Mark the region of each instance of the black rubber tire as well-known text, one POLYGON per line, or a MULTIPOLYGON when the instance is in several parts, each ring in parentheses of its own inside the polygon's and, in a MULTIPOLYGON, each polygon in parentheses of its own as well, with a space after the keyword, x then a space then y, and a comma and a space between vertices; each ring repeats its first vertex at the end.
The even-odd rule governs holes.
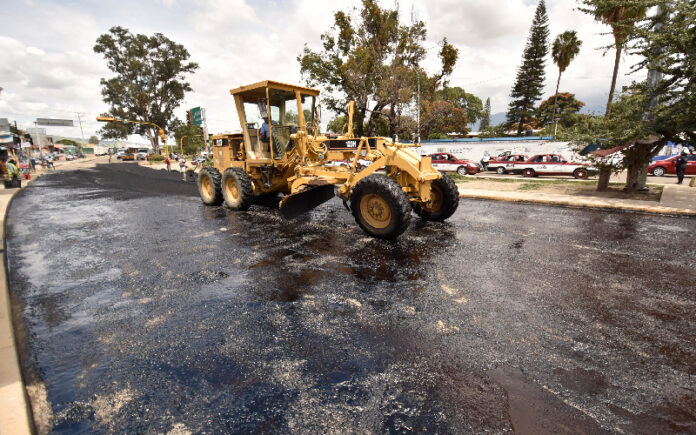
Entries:
POLYGON ((234 167, 236 168, 227 168, 222 175, 221 185, 222 195, 226 206, 231 209, 237 211, 243 211, 248 209, 252 202, 253 196, 253 189, 251 179, 247 173, 243 169, 234 167), (233 197, 227 187, 227 183, 230 178, 233 178, 238 188, 238 198, 233 197))
POLYGON ((573 172, 573 176, 577 179, 587 179, 589 176, 589 174, 587 170, 582 168, 578 168, 573 172))
POLYGON ((496 169, 496 173, 500 175, 502 175, 506 174, 506 169, 503 167, 497 167, 496 169))
POLYGON ((200 196, 204 204, 212 206, 218 206, 222 204, 223 200, 221 189, 221 176, 217 168, 207 167, 201 169, 197 180, 197 184, 200 196), (211 196, 204 192, 202 185, 205 178, 209 178, 214 188, 213 196, 211 196))
POLYGON ((449 176, 443 174, 440 179, 433 181, 433 185, 441 191, 443 203, 439 210, 431 212, 424 209, 418 204, 414 202, 413 204, 413 208, 416 214, 426 221, 443 221, 450 217, 457 210, 459 203, 459 193, 456 184, 449 176))
POLYGON ((653 176, 657 176, 659 177, 664 176, 666 172, 664 168, 659 166, 655 167, 652 172, 653 176))
POLYGON ((526 168, 525 170, 524 168, 523 175, 525 177, 535 177, 536 175, 535 171, 534 170, 530 168, 526 168))
POLYGON ((468 171, 466 167, 462 165, 457 168, 457 174, 462 175, 460 176, 468 175, 468 171))
POLYGON ((398 183, 385 175, 373 174, 358 182, 352 190, 350 200, 352 213, 359 226, 367 233, 372 236, 383 239, 393 240, 405 231, 410 224, 411 219, 410 206, 410 201, 398 183), (370 194, 378 196, 386 203, 389 208, 391 219, 386 227, 382 228, 378 228, 369 224, 364 217, 361 211, 360 203, 364 196, 370 194))

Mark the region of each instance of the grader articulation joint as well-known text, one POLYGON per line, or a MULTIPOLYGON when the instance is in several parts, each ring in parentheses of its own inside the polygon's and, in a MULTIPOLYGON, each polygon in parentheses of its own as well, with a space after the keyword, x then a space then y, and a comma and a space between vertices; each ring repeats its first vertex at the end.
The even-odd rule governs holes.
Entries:
POLYGON ((284 194, 280 202, 280 214, 288 219, 298 216, 337 196, 348 203, 357 223, 371 236, 393 240, 409 227, 412 209, 424 220, 443 221, 456 211, 458 204, 458 190, 452 179, 433 168, 429 157, 422 157, 409 149, 410 145, 397 143, 382 137, 354 137, 352 130, 353 102, 348 107, 349 120, 347 132, 338 138, 329 138, 319 133, 318 104, 319 90, 271 81, 265 81, 231 90, 242 128, 242 133, 214 135, 213 140, 214 167, 201 169, 198 180, 199 192, 204 203, 210 205, 226 204, 232 210, 245 210, 251 205, 253 195, 284 194))

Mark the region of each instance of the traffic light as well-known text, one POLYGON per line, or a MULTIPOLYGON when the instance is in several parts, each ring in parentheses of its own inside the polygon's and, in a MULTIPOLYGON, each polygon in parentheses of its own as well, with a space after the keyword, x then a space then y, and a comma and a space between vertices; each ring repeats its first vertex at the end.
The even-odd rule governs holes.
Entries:
POLYGON ((165 130, 160 129, 159 132, 160 138, 162 139, 163 143, 166 143, 166 135, 164 131, 165 130))
POLYGON ((189 125, 193 125, 193 118, 192 113, 189 109, 187 112, 187 122, 189 125))

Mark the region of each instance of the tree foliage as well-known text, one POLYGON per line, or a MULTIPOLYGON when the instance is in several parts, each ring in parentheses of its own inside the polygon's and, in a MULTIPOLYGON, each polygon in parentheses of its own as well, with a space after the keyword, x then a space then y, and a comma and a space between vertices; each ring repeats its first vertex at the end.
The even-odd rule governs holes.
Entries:
POLYGON ((575 121, 574 115, 586 104, 576 99, 574 94, 570 93, 557 93, 542 102, 536 110, 536 125, 541 127, 552 124, 556 120, 565 127, 572 125, 575 121))
POLYGON ((533 21, 523 55, 523 61, 517 73, 516 80, 511 93, 512 100, 509 105, 507 115, 507 126, 517 125, 517 135, 521 134, 524 124, 530 122, 534 115, 534 105, 541 97, 544 85, 545 75, 545 59, 548 52, 548 19, 544 0, 540 0, 533 21))
POLYGON ((91 144, 98 144, 100 140, 99 139, 96 135, 91 135, 88 141, 91 144))
POLYGON ((175 140, 175 144, 171 144, 174 152, 181 152, 182 140, 183 137, 183 150, 184 154, 195 154, 201 150, 205 145, 203 138, 201 127, 182 122, 178 119, 173 123, 175 140))
POLYGON ((467 127, 468 120, 465 110, 456 106, 448 101, 435 101, 426 105, 426 109, 421 118, 421 127, 423 136, 428 137, 434 134, 445 135, 449 133, 465 134, 469 131, 467 127))
POLYGON ((345 114, 349 100, 355 100, 355 133, 371 135, 376 132, 376 124, 384 108, 389 108, 387 118, 391 135, 398 131, 405 111, 413 102, 419 76, 421 84, 421 95, 426 102, 452 72, 458 56, 458 50, 443 38, 439 54, 442 67, 438 74, 430 76, 418 67, 428 53, 423 45, 426 35, 425 24, 421 21, 408 25, 400 24, 398 10, 382 9, 375 0, 363 0, 361 9, 352 13, 341 11, 335 13, 333 26, 321 36, 322 51, 313 51, 307 45, 298 57, 303 77, 310 86, 320 86, 324 87, 323 101, 329 110, 337 114, 345 114))
POLYGON ((474 123, 479 119, 481 119, 483 111, 483 105, 480 98, 472 94, 468 93, 460 87, 445 87, 442 89, 435 92, 435 100, 447 101, 456 107, 465 111, 468 123, 474 123))
MULTIPOLYGON (((190 55, 183 45, 176 43, 158 32, 152 36, 140 34, 135 35, 126 29, 117 26, 97 38, 93 51, 103 55, 109 68, 115 74, 112 78, 100 80, 103 101, 109 105, 109 115, 119 119, 150 122, 155 123, 167 131, 171 130, 175 118, 174 111, 181 103, 186 92, 192 91, 190 84, 185 81, 185 75, 193 72, 199 67, 196 63, 188 62, 190 55)), ((123 138, 127 135, 135 133, 149 138, 155 151, 159 148, 159 130, 153 126, 112 122, 106 124, 101 132, 104 138, 123 138)))
POLYGON ((615 61, 605 114, 605 116, 611 116, 612 106, 620 59, 623 47, 629 37, 633 34, 635 23, 644 17, 649 7, 653 6, 657 2, 654 0, 580 0, 582 5, 579 9, 584 12, 593 15, 596 20, 608 25, 611 27, 614 39, 615 55, 615 61))

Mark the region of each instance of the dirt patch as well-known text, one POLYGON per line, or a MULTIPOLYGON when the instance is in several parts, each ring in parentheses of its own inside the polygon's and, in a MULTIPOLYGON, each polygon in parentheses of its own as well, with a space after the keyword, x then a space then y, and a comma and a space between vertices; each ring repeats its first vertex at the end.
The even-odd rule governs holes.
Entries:
POLYGON ((649 192, 630 194, 625 193, 622 186, 610 186, 608 191, 604 192, 596 192, 596 182, 585 182, 565 180, 549 180, 549 181, 517 179, 503 179, 499 180, 470 178, 456 180, 467 189, 474 189, 511 192, 512 191, 545 193, 549 194, 566 195, 601 198, 606 199, 627 199, 634 200, 655 201, 659 202, 662 192, 662 186, 650 186, 649 192))

